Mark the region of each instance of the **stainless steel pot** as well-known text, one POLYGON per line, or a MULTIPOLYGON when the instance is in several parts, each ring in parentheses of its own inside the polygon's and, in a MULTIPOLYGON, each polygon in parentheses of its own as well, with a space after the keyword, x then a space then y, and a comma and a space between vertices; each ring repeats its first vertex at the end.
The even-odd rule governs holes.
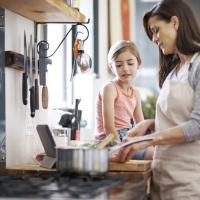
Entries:
POLYGON ((82 174, 97 175, 106 173, 108 170, 108 161, 109 153, 107 149, 95 149, 87 147, 84 147, 80 148, 57 148, 57 161, 56 166, 59 171, 65 171, 78 173, 82 174))
POLYGON ((104 174, 108 172, 109 162, 109 158, 111 154, 115 151, 116 151, 125 146, 135 143, 143 141, 152 140, 152 139, 153 138, 150 137, 146 138, 134 139, 128 142, 112 147, 108 148, 98 149, 87 147, 83 147, 59 148, 59 146, 56 150, 56 160, 57 158, 56 166, 57 170, 63 172, 63 171, 79 173, 81 174, 98 175, 104 174))

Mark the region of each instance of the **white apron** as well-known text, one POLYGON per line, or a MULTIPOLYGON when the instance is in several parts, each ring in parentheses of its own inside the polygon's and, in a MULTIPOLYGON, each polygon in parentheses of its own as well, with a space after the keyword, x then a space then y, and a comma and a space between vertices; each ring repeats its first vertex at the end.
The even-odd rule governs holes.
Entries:
MULTIPOLYGON (((189 143, 176 145, 162 145, 156 146, 155 151, 154 157, 152 165, 153 172, 153 176, 151 190, 151 196, 152 200, 200 200, 200 141, 197 141, 189 143)), ((178 125, 182 122, 186 121, 189 117, 193 107, 193 101, 194 93, 191 87, 188 82, 184 82, 171 80, 166 80, 158 98, 156 110, 156 116, 155 125, 156 131, 161 130, 178 125)))

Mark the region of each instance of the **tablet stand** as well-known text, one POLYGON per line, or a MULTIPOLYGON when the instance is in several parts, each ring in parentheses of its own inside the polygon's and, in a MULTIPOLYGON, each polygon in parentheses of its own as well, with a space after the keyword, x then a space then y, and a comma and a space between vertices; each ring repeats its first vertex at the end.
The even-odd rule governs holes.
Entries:
POLYGON ((54 168, 56 164, 56 158, 50 157, 45 155, 43 160, 42 160, 40 165, 42 165, 40 166, 46 168, 50 169, 54 168))

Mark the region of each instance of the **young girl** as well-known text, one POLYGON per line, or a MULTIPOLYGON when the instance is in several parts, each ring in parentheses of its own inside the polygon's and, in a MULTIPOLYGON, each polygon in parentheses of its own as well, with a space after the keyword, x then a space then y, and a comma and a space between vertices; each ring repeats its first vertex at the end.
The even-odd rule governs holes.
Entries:
MULTIPOLYGON (((97 130, 98 134, 96 138, 100 138, 100 136, 109 134, 113 134, 116 141, 122 141, 128 130, 132 128, 134 124, 144 120, 141 105, 141 100, 139 92, 133 84, 133 80, 141 63, 140 55, 134 43, 130 41, 121 40, 123 41, 116 42, 111 48, 108 54, 108 63, 109 67, 113 73, 117 77, 113 80, 112 80, 106 84, 99 93, 97 103, 97 130)), ((135 155, 133 159, 152 159, 153 147, 149 147, 148 149, 143 150, 135 155)))

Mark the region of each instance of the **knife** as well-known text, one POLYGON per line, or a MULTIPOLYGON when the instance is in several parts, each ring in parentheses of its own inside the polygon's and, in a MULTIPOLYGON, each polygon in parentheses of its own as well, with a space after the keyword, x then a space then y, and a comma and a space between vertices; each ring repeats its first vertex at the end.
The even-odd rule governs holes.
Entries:
POLYGON ((47 44, 45 42, 41 42, 38 44, 39 48, 39 63, 38 61, 39 69, 40 85, 44 86, 42 88, 42 107, 45 109, 49 108, 48 107, 48 89, 46 83, 46 79, 47 65, 52 63, 52 61, 51 60, 46 58, 46 54, 47 44))
POLYGON ((27 99, 28 93, 28 85, 27 81, 28 77, 27 60, 27 46, 26 37, 26 33, 24 29, 24 70, 22 76, 22 94, 23 104, 26 105, 27 105, 28 101, 27 99))
POLYGON ((39 110, 39 91, 38 76, 38 67, 37 52, 37 43, 36 41, 34 47, 34 51, 35 55, 34 53, 35 67, 35 109, 38 110, 39 110))
POLYGON ((29 85, 30 89, 29 87, 30 95, 30 105, 31 117, 34 117, 35 115, 35 92, 34 83, 34 79, 32 64, 33 53, 32 42, 32 35, 30 35, 30 40, 29 49, 28 53, 29 51, 29 85))

